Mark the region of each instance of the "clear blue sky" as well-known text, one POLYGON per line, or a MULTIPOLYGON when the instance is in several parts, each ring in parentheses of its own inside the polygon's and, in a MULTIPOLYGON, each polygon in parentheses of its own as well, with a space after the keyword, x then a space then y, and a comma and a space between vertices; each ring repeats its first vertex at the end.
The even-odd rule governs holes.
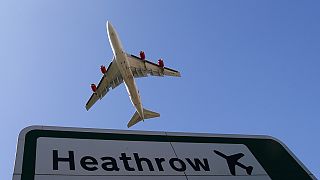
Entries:
POLYGON ((123 85, 112 91, 89 112, 85 110, 84 106, 91 93, 90 84, 101 79, 100 64, 108 65, 112 57, 112 53, 107 37, 105 26, 106 21, 111 21, 118 32, 126 51, 134 54, 144 49, 148 59, 164 58, 166 65, 180 70, 183 78, 158 78, 154 77, 136 80, 145 107, 161 113, 161 118, 149 120, 133 127, 134 130, 145 130, 267 135, 274 136, 285 143, 316 177, 320 178, 320 145, 319 141, 320 135, 320 58, 320 2, 312 0, 308 1, 249 0, 191 1, 148 1, 124 1, 36 0, 17 1, 9 0, 1 0, 0 5, 0 84, 1 149, 0 158, 1 179, 11 179, 13 170, 18 133, 23 128, 30 125, 42 125, 126 129, 127 122, 135 111, 123 85))

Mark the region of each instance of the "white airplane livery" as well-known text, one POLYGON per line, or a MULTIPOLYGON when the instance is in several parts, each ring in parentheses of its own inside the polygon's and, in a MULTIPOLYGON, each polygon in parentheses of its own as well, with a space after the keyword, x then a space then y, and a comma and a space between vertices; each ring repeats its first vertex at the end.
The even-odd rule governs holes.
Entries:
POLYGON ((90 98, 86 104, 86 109, 88 110, 96 103, 98 99, 102 99, 106 95, 110 88, 114 89, 119 85, 124 82, 126 88, 132 103, 137 110, 127 125, 128 128, 143 120, 160 116, 160 114, 143 108, 140 96, 134 78, 145 77, 149 75, 154 76, 172 76, 181 77, 180 72, 169 68, 165 67, 162 59, 158 59, 158 65, 145 59, 145 55, 143 51, 140 52, 140 57, 126 53, 123 49, 121 42, 117 33, 111 23, 107 22, 106 26, 109 40, 114 56, 107 69, 104 65, 100 67, 103 76, 98 85, 91 84, 91 88, 93 92, 90 98))

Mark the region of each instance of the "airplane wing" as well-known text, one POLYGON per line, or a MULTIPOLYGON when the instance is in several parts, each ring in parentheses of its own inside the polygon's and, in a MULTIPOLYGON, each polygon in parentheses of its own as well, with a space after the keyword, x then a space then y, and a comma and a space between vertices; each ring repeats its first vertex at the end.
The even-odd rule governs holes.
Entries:
POLYGON ((98 84, 96 92, 92 94, 90 98, 86 104, 86 109, 88 110, 96 103, 98 99, 101 99, 106 95, 110 88, 114 89, 115 88, 123 82, 123 79, 119 70, 115 62, 113 60, 109 65, 107 69, 107 71, 103 76, 98 84))
POLYGON ((236 153, 238 154, 231 155, 227 158, 232 159, 232 161, 236 162, 245 155, 242 153, 236 153))
POLYGON ((148 75, 155 76, 172 76, 181 77, 180 72, 166 67, 162 68, 160 67, 156 64, 147 60, 140 60, 142 59, 134 55, 127 54, 128 62, 129 60, 131 70, 135 78, 142 77, 147 77, 148 75))
POLYGON ((231 174, 234 176, 236 175, 235 168, 235 164, 232 164, 228 162, 228 166, 231 174))
POLYGON ((227 163, 231 174, 235 176, 236 174, 235 170, 236 162, 239 162, 237 161, 245 155, 243 153, 239 153, 237 154, 231 155, 227 157, 227 163))

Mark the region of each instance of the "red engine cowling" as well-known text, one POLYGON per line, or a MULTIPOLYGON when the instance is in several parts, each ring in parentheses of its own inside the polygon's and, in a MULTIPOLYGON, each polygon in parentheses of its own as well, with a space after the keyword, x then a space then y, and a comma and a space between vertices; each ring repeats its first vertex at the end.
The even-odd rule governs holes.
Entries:
POLYGON ((158 62, 158 66, 162 68, 164 67, 164 63, 162 59, 159 59, 158 62))
POLYGON ((106 74, 107 70, 105 66, 102 65, 100 68, 100 69, 102 73, 102 74, 106 74))
POLYGON ((91 88, 93 92, 96 92, 97 90, 97 88, 95 84, 91 84, 91 88))
POLYGON ((141 60, 145 60, 145 53, 142 51, 140 51, 140 56, 141 60))

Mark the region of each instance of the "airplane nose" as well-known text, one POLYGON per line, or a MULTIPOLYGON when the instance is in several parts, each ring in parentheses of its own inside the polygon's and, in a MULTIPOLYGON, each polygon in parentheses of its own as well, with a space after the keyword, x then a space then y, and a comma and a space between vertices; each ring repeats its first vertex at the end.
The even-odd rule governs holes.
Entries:
POLYGON ((116 34, 114 29, 111 23, 112 22, 107 21, 106 25, 107 27, 107 29, 109 36, 115 34, 116 34))
POLYGON ((113 26, 112 26, 111 22, 107 21, 106 25, 108 30, 111 31, 109 30, 113 30, 113 26))
POLYGON ((108 21, 107 20, 106 27, 109 32, 110 25, 110 22, 108 21))

